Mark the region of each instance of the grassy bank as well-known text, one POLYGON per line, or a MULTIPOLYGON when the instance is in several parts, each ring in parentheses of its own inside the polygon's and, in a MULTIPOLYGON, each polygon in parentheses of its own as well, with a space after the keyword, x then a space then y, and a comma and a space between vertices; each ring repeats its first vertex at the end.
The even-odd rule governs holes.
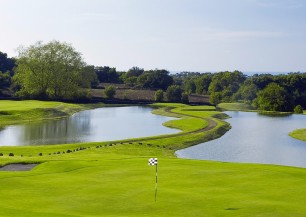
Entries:
POLYGON ((76 112, 87 109, 92 108, 98 105, 84 105, 67 103, 46 101, 29 100, 25 101, 21 101, 1 100, 0 103, 0 127, 15 124, 24 123, 22 122, 38 121, 42 120, 49 119, 61 118, 66 117, 76 112))
POLYGON ((253 107, 251 105, 243 103, 221 103, 217 105, 217 107, 219 110, 226 111, 255 111, 253 107))
POLYGON ((306 141, 306 129, 298 129, 296 130, 295 130, 289 133, 289 137, 290 136, 294 138, 299 140, 306 141))
POLYGON ((5 153, 0 159, 1 165, 15 162, 40 162, 41 164, 29 172, 8 172, 0 171, 0 216, 41 216, 60 217, 83 216, 253 216, 305 216, 306 210, 304 204, 306 192, 306 169, 266 165, 244 164, 178 159, 173 154, 174 150, 194 144, 198 142, 212 139, 222 135, 229 128, 228 124, 220 119, 223 115, 212 107, 200 106, 194 107, 178 104, 157 104, 158 108, 155 113, 180 117, 181 119, 165 123, 165 125, 181 129, 181 133, 173 135, 167 135, 123 141, 44 146, 30 147, 1 147, 0 152, 5 153), (154 202, 155 168, 146 164, 149 157, 159 157, 159 172, 157 202, 154 202), (14 152, 14 157, 7 156, 9 152, 14 152))

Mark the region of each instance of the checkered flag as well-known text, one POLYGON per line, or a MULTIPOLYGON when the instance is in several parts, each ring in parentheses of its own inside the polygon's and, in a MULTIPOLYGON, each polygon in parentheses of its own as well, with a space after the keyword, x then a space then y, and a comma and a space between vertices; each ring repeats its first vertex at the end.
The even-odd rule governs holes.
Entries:
POLYGON ((148 165, 152 165, 153 166, 158 164, 158 159, 156 158, 150 158, 148 162, 148 165))

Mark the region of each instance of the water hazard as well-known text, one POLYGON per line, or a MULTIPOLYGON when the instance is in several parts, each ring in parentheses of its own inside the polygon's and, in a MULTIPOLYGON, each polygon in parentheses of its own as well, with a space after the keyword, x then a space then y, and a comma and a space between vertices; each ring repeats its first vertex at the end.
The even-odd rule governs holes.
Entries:
POLYGON ((165 134, 170 134, 179 132, 179 130, 171 129, 163 126, 162 123, 175 119, 173 118, 151 114, 152 108, 139 106, 130 106, 128 107, 120 107, 102 108, 84 111, 77 113, 68 118, 63 119, 31 123, 20 125, 8 126, 0 131, 0 146, 7 146, 37 145, 46 144, 59 144, 87 142, 107 141, 150 136, 165 134))
POLYGON ((177 151, 176 153, 178 157, 183 158, 213 160, 227 162, 243 162, 254 163, 271 164, 306 167, 306 142, 301 141, 291 138, 288 133, 298 128, 306 128, 306 115, 292 115, 284 117, 272 117, 260 115, 254 112, 225 112, 233 118, 227 119, 233 128, 220 138, 215 140, 177 151))

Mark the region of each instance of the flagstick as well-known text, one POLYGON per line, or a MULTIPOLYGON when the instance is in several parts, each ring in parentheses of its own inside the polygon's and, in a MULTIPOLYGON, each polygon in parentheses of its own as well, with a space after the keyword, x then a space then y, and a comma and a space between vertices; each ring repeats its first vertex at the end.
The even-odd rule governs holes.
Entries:
POLYGON ((156 179, 155 192, 155 201, 156 203, 157 191, 158 177, 158 164, 156 164, 156 179))

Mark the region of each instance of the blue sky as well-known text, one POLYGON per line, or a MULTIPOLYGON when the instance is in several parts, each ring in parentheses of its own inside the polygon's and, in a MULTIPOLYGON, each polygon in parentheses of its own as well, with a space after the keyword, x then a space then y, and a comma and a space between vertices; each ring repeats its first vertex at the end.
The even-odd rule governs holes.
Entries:
POLYGON ((89 64, 114 66, 119 70, 127 70, 133 66, 137 66, 147 69, 162 68, 172 71, 206 71, 239 70, 245 72, 279 72, 306 71, 306 0, 300 0, 0 0, 0 18, 1 22, 0 33, 0 51, 7 53, 11 56, 17 56, 16 48, 21 45, 27 46, 38 41, 47 42, 51 40, 57 40, 70 43, 83 55, 85 61, 89 64))

